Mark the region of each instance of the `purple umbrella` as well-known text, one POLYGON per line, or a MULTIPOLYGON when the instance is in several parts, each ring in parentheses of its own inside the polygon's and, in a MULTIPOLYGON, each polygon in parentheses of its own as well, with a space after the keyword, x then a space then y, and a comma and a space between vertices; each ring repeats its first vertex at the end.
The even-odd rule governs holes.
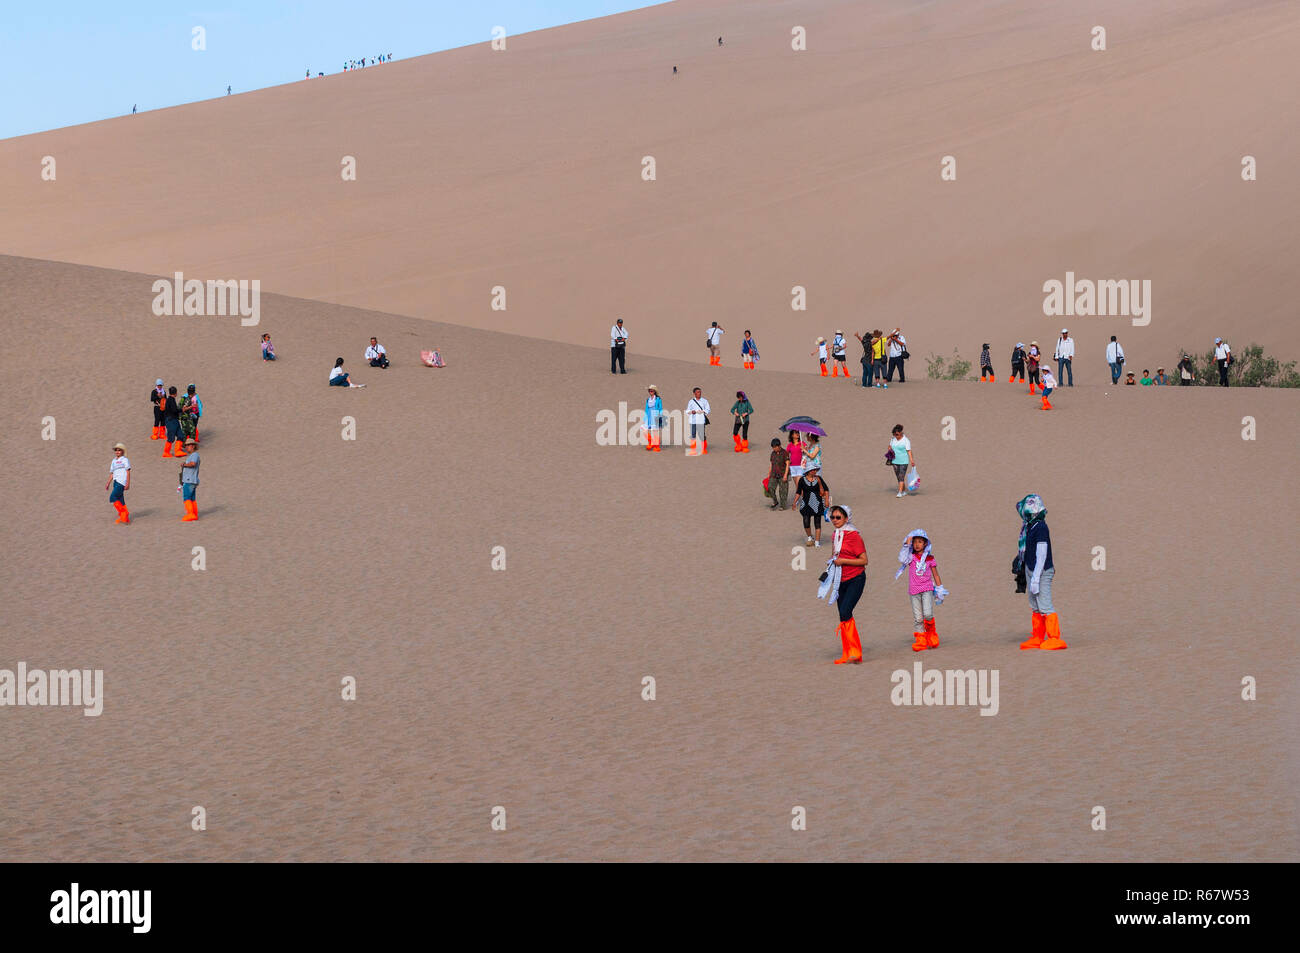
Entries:
POLYGON ((816 424, 804 421, 795 420, 783 425, 782 430, 787 431, 797 431, 805 433, 815 434, 819 436, 827 436, 826 431, 816 424))

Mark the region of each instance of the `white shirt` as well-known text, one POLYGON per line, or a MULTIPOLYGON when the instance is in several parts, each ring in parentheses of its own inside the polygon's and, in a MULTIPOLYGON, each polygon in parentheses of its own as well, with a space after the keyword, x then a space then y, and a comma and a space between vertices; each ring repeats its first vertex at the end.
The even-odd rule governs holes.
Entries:
POLYGON ((127 481, 127 473, 131 466, 128 458, 124 454, 122 457, 113 459, 110 463, 110 472, 117 483, 125 486, 127 481))
POLYGON ((382 355, 386 354, 385 348, 381 344, 377 344, 368 347, 365 352, 365 360, 371 360, 376 359, 382 355))
POLYGON ((698 398, 692 397, 688 404, 687 413, 690 422, 697 423, 703 423, 703 418, 711 412, 711 407, 708 399, 702 397, 698 398))
POLYGON ((610 334, 611 342, 611 347, 625 345, 628 335, 626 329, 615 324, 611 328, 610 334))
POLYGON ((708 341, 711 346, 718 346, 721 337, 724 333, 723 329, 715 327, 710 327, 707 332, 708 341))
POLYGON ((895 340, 889 342, 888 355, 894 358, 901 357, 906 345, 906 339, 901 333, 896 336, 895 340))
POLYGON ((332 370, 330 374, 330 380, 333 380, 338 377, 345 373, 341 366, 335 366, 332 370))
POLYGON ((818 345, 818 352, 819 360, 823 362, 827 360, 827 346, 824 341, 818 345))
POLYGON ((1057 359, 1072 359, 1075 353, 1074 340, 1069 338, 1058 338, 1055 353, 1057 359))
POLYGON ((1225 342, 1215 346, 1215 360, 1226 360, 1230 353, 1230 349, 1225 342))
POLYGON ((846 342, 842 335, 837 334, 832 343, 832 350, 835 356, 843 356, 845 352, 846 342))
POLYGON ((1117 341, 1115 342, 1110 342, 1107 347, 1107 354, 1106 359, 1108 363, 1119 363, 1124 361, 1124 352, 1117 341))
POLYGON ((1056 382, 1052 373, 1048 367, 1044 365, 1041 370, 1042 384, 1043 386, 1054 389, 1056 386, 1056 382))

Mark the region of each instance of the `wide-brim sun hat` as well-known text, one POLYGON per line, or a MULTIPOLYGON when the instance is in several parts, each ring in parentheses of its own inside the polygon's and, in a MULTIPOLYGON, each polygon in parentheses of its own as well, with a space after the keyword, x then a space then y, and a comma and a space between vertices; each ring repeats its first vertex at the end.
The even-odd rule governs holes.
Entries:
POLYGON ((657 387, 652 384, 647 387, 647 391, 651 391, 657 393, 657 387))
POLYGON ((121 450, 125 453, 127 448, 123 444, 119 442, 114 445, 112 449, 117 450, 121 450))
POLYGON ((816 343, 820 344, 821 343, 825 343, 825 338, 820 336, 816 339, 816 343))

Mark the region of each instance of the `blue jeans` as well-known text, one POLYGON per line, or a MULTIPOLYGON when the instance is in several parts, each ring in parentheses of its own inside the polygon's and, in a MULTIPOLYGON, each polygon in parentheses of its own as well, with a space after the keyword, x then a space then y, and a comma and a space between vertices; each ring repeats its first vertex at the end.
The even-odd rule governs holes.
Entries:
POLYGON ((869 361, 863 363, 863 387, 871 387, 874 376, 874 364, 869 361))
POLYGON ((1122 372, 1122 364, 1115 362, 1110 362, 1109 366, 1110 366, 1112 377, 1112 384, 1117 384, 1122 372))
POLYGON ((348 374, 345 373, 329 380, 329 384, 332 386, 349 386, 349 381, 348 374))
POLYGON ((124 485, 114 480, 112 486, 109 498, 109 503, 120 502, 124 503, 124 485))
POLYGON ((1057 378, 1062 386, 1066 386, 1067 374, 1068 371, 1068 386, 1073 386, 1072 363, 1072 359, 1067 358, 1057 360, 1058 368, 1057 378))
POLYGON ((198 484, 194 483, 182 483, 182 496, 183 500, 190 501, 196 500, 196 492, 198 484))

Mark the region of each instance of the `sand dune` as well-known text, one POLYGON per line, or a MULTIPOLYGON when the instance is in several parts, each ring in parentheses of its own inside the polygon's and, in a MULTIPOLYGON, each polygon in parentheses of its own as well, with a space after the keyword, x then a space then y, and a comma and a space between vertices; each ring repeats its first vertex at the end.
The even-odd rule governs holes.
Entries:
POLYGON ((682 2, 512 38, 503 53, 484 44, 343 75, 0 142, 0 251, 154 274, 260 279, 267 291, 569 343, 598 346, 614 314, 626 317, 635 352, 701 362, 700 331, 715 318, 728 328, 732 363, 743 327, 758 334, 768 368, 804 370, 816 334, 902 324, 918 358, 958 347, 970 359, 988 338, 1003 361, 1016 339, 1052 340, 1062 323, 1073 326, 1088 380, 1101 381, 1106 338, 1121 333, 1133 367, 1172 365, 1177 347, 1205 349, 1216 332, 1296 357, 1300 336, 1288 287, 1296 256, 1300 195, 1285 169, 1300 146, 1291 116, 1300 10, 1288 1, 1199 0, 1176 4, 1024 0, 996 3, 819 0, 766 4, 682 2), (1070 272, 1089 279, 1150 279, 1151 324, 1135 328, 1127 317, 1044 317, 1042 284, 1070 272), (1099 23, 1108 29, 1108 50, 1092 52, 1089 31, 1099 23), (1258 158, 1259 181, 1241 181, 1242 156, 1258 158), (940 181, 942 156, 957 158, 957 181, 940 181), (808 311, 790 310, 793 286, 807 288, 808 311), (792 27, 807 29, 807 51, 791 50, 792 27), (507 288, 508 310, 491 310, 493 287, 507 288), (57 159, 57 180, 40 180, 45 155, 57 159), (343 156, 356 158, 357 180, 341 180, 343 156), (656 158, 656 181, 641 180, 643 156, 656 158))
POLYGON ((1048 418, 1016 386, 915 382, 882 393, 800 374, 749 372, 634 356, 626 378, 606 375, 604 351, 278 296, 265 296, 259 328, 228 318, 154 318, 149 276, 0 257, 0 321, 28 357, 8 367, 0 450, 10 465, 0 626, 7 633, 0 665, 103 667, 106 699, 98 719, 67 710, 5 708, 0 750, 15 767, 0 780, 0 855, 11 860, 670 860, 1294 860, 1297 854, 1295 552, 1294 443, 1300 411, 1283 391, 1075 388, 1048 418), (814 600, 816 568, 791 570, 798 518, 762 509, 763 455, 716 452, 703 459, 595 445, 596 413, 640 397, 652 380, 676 407, 698 381, 720 406, 742 385, 758 408, 755 447, 789 413, 811 413, 827 423, 827 480, 864 532, 872 565, 862 609, 866 665, 836 669, 834 612, 814 600), (943 645, 926 667, 1000 669, 1000 712, 892 706, 890 672, 912 666, 908 601, 891 574, 900 537, 917 524, 931 531, 952 598, 938 613, 943 645), (1019 653, 1028 613, 1006 570, 1018 529, 1012 503, 1033 489, 1050 505, 1067 653, 1019 653), (144 393, 155 376, 197 384, 206 401, 199 523, 181 523, 172 460, 159 460, 144 393), (889 425, 908 425, 926 483, 922 495, 896 501, 878 456, 889 425), (102 489, 111 443, 121 439, 133 460, 132 527, 115 526, 102 489), (370 333, 389 344, 393 369, 355 369, 364 391, 324 386, 334 355, 355 366, 370 333), (436 371, 414 366, 416 351, 439 344, 451 365, 436 371), (256 359, 259 331, 272 332, 283 360, 270 367, 256 359), (1259 701, 1239 700, 1243 675, 1260 679, 1259 701), (1108 807, 1109 830, 1088 829, 1093 805, 1108 807), (188 829, 193 805, 207 807, 208 831, 188 829), (808 808, 808 831, 790 831, 792 806, 808 808), (358 700, 339 700, 342 676, 358 678, 358 700), (507 808, 508 831, 489 830, 493 806, 507 808), (1242 416, 1257 418, 1258 440, 1239 439, 1242 416), (1095 545, 1107 547, 1107 571, 1089 570, 1095 545), (957 440, 940 441, 940 419, 955 416, 957 440), (57 417, 57 440, 38 439, 45 415, 57 417), (356 417, 357 441, 340 439, 342 416, 356 417), (640 699, 642 676, 657 678, 657 700, 640 699), (206 547, 206 571, 191 570, 192 546, 206 547), (491 570, 492 547, 506 546, 506 571, 491 570))

